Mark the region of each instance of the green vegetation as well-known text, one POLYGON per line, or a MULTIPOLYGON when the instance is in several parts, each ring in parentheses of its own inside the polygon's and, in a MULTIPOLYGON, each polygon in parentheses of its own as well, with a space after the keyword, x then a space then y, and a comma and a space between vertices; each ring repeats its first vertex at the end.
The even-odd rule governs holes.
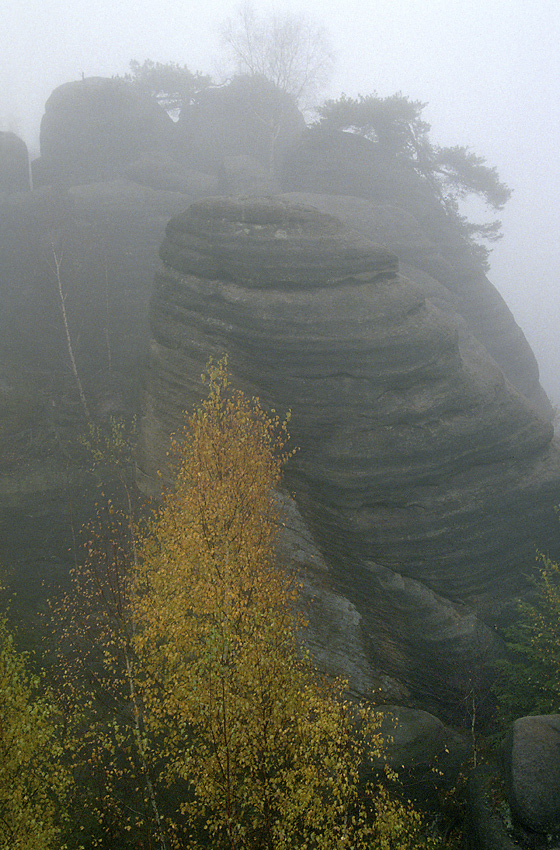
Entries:
POLYGON ((501 222, 497 220, 482 224, 474 224, 460 213, 460 202, 472 195, 479 197, 491 211, 501 210, 511 195, 511 190, 500 180, 496 168, 487 166, 483 158, 461 146, 442 147, 432 142, 429 136, 430 126, 421 116, 426 104, 411 100, 400 93, 384 98, 374 93, 354 99, 343 95, 338 100, 329 100, 317 109, 320 117, 316 126, 357 133, 376 143, 387 156, 414 170, 428 185, 446 213, 459 227, 460 231, 480 258, 485 262, 489 251, 476 240, 495 241, 501 238, 501 222))
POLYGON ((535 579, 535 598, 533 603, 523 603, 519 605, 519 621, 507 631, 508 646, 512 654, 512 660, 501 663, 499 668, 500 676, 495 688, 504 722, 510 722, 519 716, 560 712, 560 656, 558 636, 560 617, 560 566, 544 554, 539 554, 537 575, 535 579))
POLYGON ((6 619, 3 615, 0 619, 0 848, 7 850, 44 850, 61 847, 61 814, 71 779, 63 765, 61 739, 61 720, 49 695, 42 692, 41 679, 28 671, 29 658, 15 649, 13 637, 8 628, 6 619))
POLYGON ((325 682, 299 648, 298 629, 302 624, 297 608, 298 582, 274 563, 272 548, 282 514, 272 495, 280 482, 281 468, 287 457, 287 423, 267 416, 258 402, 230 389, 223 363, 209 370, 209 397, 188 421, 185 436, 177 445, 179 470, 175 487, 167 493, 152 528, 141 544, 142 588, 132 607, 138 627, 136 643, 142 675, 141 686, 149 738, 159 739, 159 751, 164 754, 164 775, 171 786, 182 781, 188 791, 181 807, 189 834, 189 846, 219 848, 366 847, 382 836, 403 849, 416 841, 421 818, 412 809, 394 802, 374 783, 359 790, 359 769, 368 758, 381 756, 382 744, 373 710, 365 705, 358 710, 361 734, 352 731, 358 719, 343 698, 344 682, 325 682), (375 814, 369 818, 367 801, 375 814))
POLYGON ((135 506, 129 479, 130 447, 128 430, 122 422, 111 420, 107 430, 90 425, 81 443, 98 473, 108 472, 109 479, 118 486, 112 499, 101 495, 96 515, 86 530, 85 559, 72 569, 70 590, 52 605, 52 624, 57 692, 67 723, 65 755, 75 775, 80 776, 80 785, 70 803, 70 823, 79 823, 79 830, 66 837, 69 848, 113 848, 117 841, 119 848, 151 847, 152 836, 158 832, 158 822, 154 815, 154 797, 142 728, 142 709, 136 693, 137 672, 130 604, 137 561, 135 506))

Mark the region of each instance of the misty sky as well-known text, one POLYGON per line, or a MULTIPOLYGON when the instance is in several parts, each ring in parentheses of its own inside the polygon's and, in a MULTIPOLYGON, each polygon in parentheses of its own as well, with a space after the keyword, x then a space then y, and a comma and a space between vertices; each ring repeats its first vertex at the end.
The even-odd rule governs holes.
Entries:
MULTIPOLYGON (((432 126, 432 138, 439 143, 467 145, 494 165, 515 194, 502 214, 505 236, 492 255, 490 278, 504 296, 535 351, 541 367, 542 380, 554 403, 560 403, 560 251, 560 158, 557 145, 560 132, 560 5, 557 0, 299 0, 277 0, 275 9, 303 12, 329 31, 337 56, 336 70, 326 96, 368 94, 375 90, 384 97, 398 91, 429 104, 424 114, 432 126)), ((220 51, 218 27, 240 5, 234 0, 13 0, 0 0, 0 128, 18 130, 36 153, 40 120, 46 98, 58 84, 85 76, 125 74, 130 59, 185 62, 191 69, 215 73, 220 51)), ((273 3, 255 2, 257 10, 273 9, 273 3)))

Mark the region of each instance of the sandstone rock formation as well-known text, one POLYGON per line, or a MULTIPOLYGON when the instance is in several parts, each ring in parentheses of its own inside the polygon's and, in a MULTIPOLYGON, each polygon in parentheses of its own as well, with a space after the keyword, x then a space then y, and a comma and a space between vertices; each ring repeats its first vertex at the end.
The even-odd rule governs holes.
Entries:
POLYGON ((451 306, 467 323, 469 333, 479 339, 509 380, 545 415, 552 416, 550 404, 539 383, 538 368, 532 351, 502 298, 486 277, 479 261, 473 256, 461 235, 449 220, 433 193, 412 169, 386 156, 373 142, 351 133, 313 129, 304 134, 288 154, 283 183, 288 198, 315 206, 340 218, 358 233, 387 247, 397 255, 403 271, 424 286, 427 282, 432 291, 430 295, 450 302, 451 306), (428 282, 426 274, 437 283, 428 282))
POLYGON ((275 178, 266 167, 253 157, 246 155, 224 156, 219 172, 219 193, 215 194, 245 196, 249 195, 266 196, 275 194, 277 187, 275 178))
POLYGON ((404 177, 413 177, 395 169, 393 163, 387 161, 376 145, 358 134, 314 128, 301 134, 286 154, 284 165, 282 185, 285 192, 303 192, 333 195, 346 195, 381 200, 391 196, 395 201, 402 193, 400 189, 404 177))
POLYGON ((527 830, 544 835, 548 833, 560 834, 560 714, 525 717, 518 719, 512 726, 504 743, 503 756, 505 784, 507 796, 514 816, 519 824, 527 830))
MULTIPOLYGON (((384 728, 393 738, 388 757, 415 793, 453 779, 468 755, 464 742, 440 721, 465 717, 464 706, 476 704, 478 720, 490 661, 503 650, 496 629, 523 594, 536 545, 555 556, 558 537, 553 505, 560 501, 560 465, 535 358, 508 309, 415 173, 384 158, 372 143, 348 133, 306 132, 297 109, 265 96, 254 110, 241 83, 212 91, 175 126, 161 110, 116 81, 94 79, 69 83, 52 93, 42 127, 42 158, 35 165, 38 189, 23 192, 23 148, 0 135, 0 140, 0 231, 0 562, 16 595, 11 612, 29 624, 80 556, 80 527, 94 515, 99 483, 76 438, 85 424, 69 368, 52 266, 51 239, 63 251, 62 278, 75 354, 95 422, 137 415, 147 370, 139 463, 143 489, 157 494, 171 434, 205 391, 198 379, 208 359, 227 352, 235 383, 280 411, 291 408, 294 442, 301 447, 289 470, 278 556, 304 574, 304 598, 310 622, 306 640, 323 671, 348 677, 354 693, 376 693, 387 703, 384 728), (4 166, 2 139, 19 162, 17 181, 4 166), (254 195, 281 190, 274 199, 203 198, 219 194, 254 195), (274 141, 271 120, 281 129, 274 141)), ((494 806, 493 778, 476 772, 470 786, 471 847, 513 848, 494 806)), ((551 826, 556 815, 535 820, 531 784, 531 749, 521 766, 512 743, 508 758, 527 827, 551 826)))
POLYGON ((147 152, 162 152, 169 148, 173 123, 167 114, 157 103, 124 80, 98 77, 92 77, 64 84, 55 89, 47 101, 40 131, 41 160, 35 163, 36 183, 63 182, 67 185, 95 180, 106 180, 121 176, 123 168, 147 152))
POLYGON ((197 380, 209 357, 228 351, 236 383, 280 409, 292 408, 294 440, 301 447, 287 481, 298 502, 285 498, 290 521, 283 543, 284 558, 305 569, 312 616, 310 644, 325 670, 348 675, 356 692, 380 688, 392 703, 419 697, 422 707, 454 711, 501 646, 494 630, 523 589, 535 542, 554 553, 557 533, 552 506, 559 498, 557 448, 551 440, 550 406, 540 387, 534 356, 508 310, 415 172, 385 159, 372 143, 347 133, 305 132, 300 112, 265 87, 252 102, 247 81, 211 90, 174 125, 158 107, 120 81, 93 79, 60 86, 49 99, 42 129, 42 180, 56 186, 3 199, 0 220, 0 282, 3 310, 0 316, 0 540, 2 561, 13 564, 18 590, 40 596, 43 576, 59 577, 67 568, 75 528, 88 516, 93 484, 81 461, 67 452, 80 424, 48 255, 51 238, 64 242, 63 284, 78 362, 95 417, 134 414, 149 340, 147 308, 164 229, 171 216, 152 304, 152 341, 142 445, 144 485, 154 490, 154 472, 165 464, 169 435, 203 391, 197 380), (282 178, 289 193, 272 200, 213 199, 188 206, 208 194, 272 192, 282 178))
POLYGON ((524 587, 527 565, 534 557, 534 539, 555 545, 557 528, 552 506, 560 497, 560 461, 550 425, 514 387, 447 299, 445 311, 428 298, 421 279, 414 282, 399 274, 396 255, 346 230, 337 218, 283 199, 217 199, 198 202, 168 224, 151 309, 152 343, 147 400, 143 429, 143 472, 150 477, 165 464, 168 435, 180 425, 182 411, 201 396, 197 378, 209 358, 228 352, 235 381, 278 409, 292 409, 292 432, 299 451, 290 469, 289 484, 330 568, 332 585, 355 608, 370 664, 396 677, 425 701, 450 705, 500 646, 492 627, 524 587))
POLYGON ((92 415, 99 424, 111 417, 131 419, 139 408, 139 397, 148 341, 148 306, 159 249, 168 219, 186 207, 198 196, 155 190, 130 181, 120 180, 108 183, 91 183, 73 187, 68 192, 46 188, 0 197, 0 469, 0 558, 4 579, 16 596, 11 610, 26 624, 33 622, 44 601, 65 578, 75 557, 81 557, 80 528, 94 515, 99 483, 91 473, 91 459, 84 455, 77 438, 85 426, 69 364, 53 267, 51 238, 59 254, 67 314, 77 364, 92 415))
POLYGON ((129 180, 156 190, 179 193, 195 198, 219 194, 217 176, 192 170, 169 157, 164 155, 145 154, 126 167, 123 172, 123 177, 129 180))
POLYGON ((29 191, 30 185, 29 157, 26 143, 13 132, 0 132, 0 193, 11 193, 29 191))

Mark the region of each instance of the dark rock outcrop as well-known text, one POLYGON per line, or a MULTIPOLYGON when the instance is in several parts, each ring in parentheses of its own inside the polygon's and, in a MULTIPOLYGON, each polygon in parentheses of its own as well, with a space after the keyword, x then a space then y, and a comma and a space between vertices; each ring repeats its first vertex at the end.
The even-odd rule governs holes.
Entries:
MULTIPOLYGON (((158 106, 122 81, 96 78, 63 85, 50 97, 42 127, 43 179, 56 187, 6 198, 0 218, 0 283, 2 290, 0 394, 0 451, 6 476, 0 482, 0 525, 24 584, 26 563, 34 563, 38 542, 14 517, 45 515, 36 528, 57 528, 56 545, 68 555, 69 542, 52 518, 83 484, 79 461, 68 473, 65 440, 80 424, 48 256, 50 234, 65 242, 63 284, 79 368, 95 415, 134 411, 147 339, 147 304, 163 231, 170 217, 152 308, 153 336, 142 450, 145 483, 165 462, 169 434, 180 424, 182 411, 200 399, 199 375, 209 358, 228 351, 236 382, 278 408, 292 408, 294 440, 301 448, 288 474, 301 513, 299 542, 285 556, 307 572, 306 592, 316 613, 309 642, 325 670, 349 676, 356 692, 378 687, 392 703, 418 696, 428 708, 458 705, 475 669, 478 680, 501 646, 493 627, 524 588, 525 565, 533 559, 533 540, 553 552, 557 530, 551 507, 560 496, 557 449, 551 440, 550 407, 539 385, 535 360, 513 318, 416 172, 389 159, 376 145, 351 134, 306 133, 295 104, 261 81, 237 79, 227 86, 206 90, 176 126, 158 106), (292 194, 270 199, 213 199, 187 205, 217 191, 251 194, 275 189, 288 149, 293 151, 282 173, 292 194)), ((59 555, 39 553, 46 574, 59 555)))
POLYGON ((47 101, 40 131, 41 160, 34 164, 37 183, 61 183, 68 185, 95 180, 110 180, 122 175, 124 168, 143 154, 168 150, 174 125, 171 119, 155 101, 124 80, 98 77, 92 77, 64 84, 55 89, 47 101))
POLYGON ((285 192, 302 192, 333 195, 347 195, 381 200, 388 197, 399 198, 399 188, 403 177, 376 145, 358 134, 314 128, 302 133, 286 154, 284 163, 282 185, 285 192))
POLYGON ((276 181, 268 169, 257 160, 247 155, 240 155, 236 156, 225 156, 222 162, 219 174, 219 181, 220 195, 230 195, 245 196, 249 195, 264 196, 274 194, 277 189, 276 181))
POLYGON ((29 157, 27 147, 24 141, 12 132, 0 132, 0 191, 8 194, 30 191, 30 180, 29 157))
POLYGON ((560 464, 550 425, 508 380, 449 304, 441 311, 420 286, 399 274, 395 255, 347 231, 338 220, 314 209, 280 200, 211 199, 197 203, 169 223, 160 253, 164 263, 157 276, 151 318, 153 339, 143 437, 143 468, 148 477, 164 465, 168 434, 180 425, 182 410, 200 397, 199 375, 209 357, 228 352, 236 381, 279 409, 291 408, 293 439, 301 448, 290 469, 289 484, 330 568, 333 585, 357 610, 371 663, 403 681, 416 695, 450 705, 462 693, 473 667, 482 667, 500 648, 492 627, 512 598, 522 593, 527 564, 534 558, 534 540, 555 542, 557 526, 551 507, 560 497, 560 464))
POLYGON ((549 833, 560 833, 560 714, 523 717, 514 722, 503 745, 503 759, 506 792, 514 818, 524 828, 542 835, 549 833))
POLYGON ((195 198, 210 196, 218 194, 218 177, 189 169, 167 156, 146 154, 126 167, 123 172, 123 176, 127 179, 156 190, 180 193, 195 198))
POLYGON ((193 168, 217 174, 226 157, 249 156, 256 160, 271 174, 279 175, 287 151, 305 130, 305 122, 293 99, 263 77, 237 76, 227 85, 208 88, 199 94, 196 102, 183 108, 177 126, 176 157, 193 168))

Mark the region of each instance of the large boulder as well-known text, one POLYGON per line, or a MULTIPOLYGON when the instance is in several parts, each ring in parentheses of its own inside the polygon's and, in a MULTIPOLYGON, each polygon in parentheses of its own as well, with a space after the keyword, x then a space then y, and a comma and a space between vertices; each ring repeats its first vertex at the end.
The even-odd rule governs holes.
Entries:
POLYGON ((156 190, 160 190, 168 192, 179 192, 195 198, 219 194, 218 189, 218 180, 216 176, 189 169, 167 156, 145 154, 125 168, 124 175, 127 179, 156 190))
POLYGON ((42 183, 63 182, 68 184, 121 177, 124 167, 147 152, 159 152, 168 150, 174 125, 167 113, 152 99, 127 81, 116 78, 92 77, 63 84, 54 90, 46 103, 40 131, 41 160, 35 167, 38 178, 42 183))
POLYGON ((552 507, 560 498, 560 459, 551 427, 510 383, 458 314, 438 309, 419 284, 400 275, 395 255, 347 230, 337 218, 282 199, 215 199, 198 202, 168 224, 151 309, 152 347, 142 439, 142 469, 148 477, 165 466, 168 435, 180 426, 183 410, 201 398, 199 376, 209 358, 228 352, 235 381, 278 409, 292 409, 292 434, 300 449, 289 470, 289 484, 331 570, 331 587, 352 603, 372 666, 391 674, 427 702, 451 705, 501 648, 493 627, 525 586, 526 565, 534 558, 534 540, 556 547, 557 527, 552 507))
POLYGON ((247 155, 239 155, 237 156, 227 156, 223 159, 219 174, 219 194, 223 195, 246 196, 250 195, 263 196, 275 194, 277 190, 276 182, 269 169, 252 157, 247 155))
POLYGON ((29 157, 27 147, 24 141, 12 132, 0 131, 0 191, 9 194, 30 190, 30 180, 29 157))
POLYGON ((282 175, 282 187, 285 192, 305 192, 334 195, 348 195, 379 200, 395 195, 395 191, 402 179, 402 175, 392 162, 388 160, 379 147, 360 135, 348 132, 312 128, 299 135, 286 154, 282 175))
POLYGON ((504 743, 503 756, 505 786, 512 813, 521 826, 533 832, 542 834, 551 833, 560 833, 560 714, 523 717, 514 722, 504 743))

